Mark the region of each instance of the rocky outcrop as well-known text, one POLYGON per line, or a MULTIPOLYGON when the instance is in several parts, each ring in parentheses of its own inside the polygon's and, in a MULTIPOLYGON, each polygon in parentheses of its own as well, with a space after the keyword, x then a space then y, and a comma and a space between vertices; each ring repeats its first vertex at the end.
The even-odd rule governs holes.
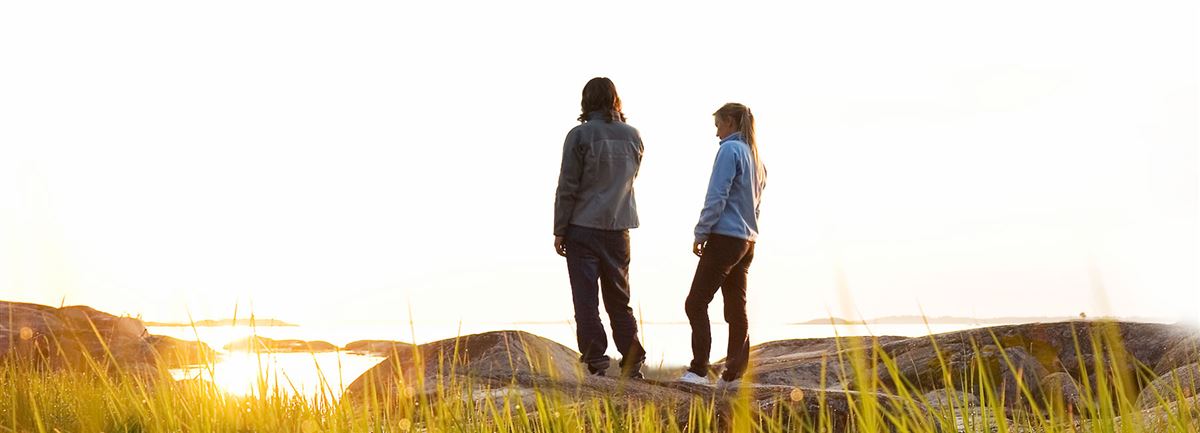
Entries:
POLYGON ((147 335, 146 340, 162 362, 172 366, 179 365, 197 365, 215 362, 218 357, 217 352, 203 342, 183 340, 167 336, 155 335, 147 335))
POLYGON ((770 365, 797 359, 808 358, 837 352, 854 347, 871 347, 908 339, 908 337, 892 336, 883 336, 879 337, 836 337, 782 340, 763 343, 752 347, 750 351, 751 359, 757 360, 757 365, 770 365))
MULTIPOLYGON (((1048 372, 1064 371, 1077 380, 1084 375, 1120 372, 1122 376, 1135 381, 1124 385, 1136 388, 1143 384, 1137 373, 1137 365, 1154 365, 1160 361, 1169 348, 1190 334, 1191 330, 1182 326, 1146 323, 1072 321, 1068 322, 1024 324, 975 329, 902 340, 882 345, 882 354, 893 360, 898 370, 895 375, 883 368, 876 379, 887 387, 895 387, 899 382, 924 390, 932 390, 956 383, 970 383, 970 379, 984 373, 999 381, 1008 369, 1002 367, 1014 358, 1010 349, 1021 349, 1025 353, 1017 356, 1017 369, 1027 373, 1032 366, 1034 375, 1041 375, 1041 368, 1048 372), (1103 354, 1116 353, 1116 360, 1103 354), (1004 350, 1008 357, 1001 356, 999 350, 1004 350), (1101 359, 1095 359, 1097 353, 1102 354, 1101 359)), ((1036 387, 1036 381, 1027 384, 1036 387)))
POLYGON ((145 343, 146 330, 137 319, 115 316, 99 312, 89 307, 77 306, 57 308, 33 304, 0 302, 0 351, 4 354, 32 360, 43 360, 57 366, 81 365, 88 358, 95 360, 136 361, 147 360, 151 355, 150 347, 145 343))
POLYGON ((939 389, 928 392, 924 396, 924 400, 929 407, 938 409, 947 408, 957 409, 961 408, 978 407, 980 403, 977 397, 973 394, 960 391, 945 389, 939 389))
POLYGON ((1195 363, 1200 363, 1200 335, 1196 334, 1192 334, 1184 337, 1179 341, 1173 344, 1154 366, 1153 372, 1157 375, 1163 375, 1179 367, 1195 363))
POLYGON ((1136 401, 1136 406, 1141 409, 1147 409, 1167 403, 1191 397, 1200 393, 1200 364, 1191 364, 1174 369, 1153 381, 1141 391, 1136 401))
POLYGON ((23 362, 52 368, 87 369, 98 367, 162 365, 168 367, 184 364, 202 354, 212 355, 211 349, 201 343, 185 344, 179 341, 149 334, 141 321, 134 318, 111 315, 85 306, 71 306, 59 308, 35 304, 0 301, 0 362, 23 362))
POLYGON ((390 356, 352 382, 345 393, 350 397, 374 394, 393 394, 399 392, 412 392, 414 386, 424 387, 430 390, 456 379, 482 380, 480 386, 533 380, 537 378, 552 378, 562 383, 577 384, 583 375, 576 352, 551 340, 521 331, 497 331, 436 341, 390 356))
POLYGON ((328 342, 322 341, 309 341, 289 339, 282 339, 278 340, 259 336, 251 336, 226 344, 223 348, 228 351, 250 351, 280 353, 292 353, 329 352, 339 350, 338 346, 328 342))
MULTIPOLYGON (((753 381, 760 384, 812 388, 829 388, 838 389, 847 377, 853 374, 851 364, 846 355, 839 358, 838 353, 848 354, 855 348, 869 349, 885 344, 906 339, 905 337, 883 336, 881 337, 858 337, 797 339, 776 341, 759 344, 751 348, 750 357, 753 368, 753 381)), ((712 365, 717 371, 723 367, 724 359, 712 365)))
MULTIPOLYGON (((928 418, 929 408, 919 402, 884 393, 774 386, 754 386, 747 391, 752 416, 765 418, 793 427, 784 431, 807 431, 802 427, 823 425, 822 431, 842 432, 853 431, 856 423, 855 414, 867 400, 878 407, 878 412, 904 417, 928 418)), ((724 408, 737 404, 735 395, 718 393, 701 396, 703 402, 724 408)), ((875 427, 883 431, 899 431, 887 418, 883 416, 875 427)))
POLYGON ((990 359, 977 361, 993 371, 999 371, 1000 393, 1006 406, 1012 408, 1019 407, 1023 408, 1038 404, 1042 399, 1039 386, 1043 378, 1051 373, 1022 347, 1010 347, 1003 349, 1003 354, 990 359))
MULTIPOLYGON (((976 392, 994 392, 993 403, 1003 402, 1006 409, 1025 411, 1033 407, 1078 411, 1084 399, 1077 384, 1085 374, 1094 382, 1095 374, 1126 375, 1135 392, 1151 380, 1136 374, 1135 366, 1150 366, 1162 361, 1169 350, 1194 332, 1181 326, 1137 323, 1078 322, 1010 325, 913 338, 896 337, 786 340, 760 344, 751 349, 752 369, 747 379, 758 394, 797 390, 804 397, 839 395, 850 398, 857 392, 891 402, 900 391, 925 393, 928 407, 942 407, 952 399, 969 407, 981 404, 976 392), (988 383, 989 389, 973 389, 979 383, 988 383), (1096 355, 1116 353, 1116 360, 1096 355)), ((365 342, 355 347, 398 351, 352 384, 347 395, 386 394, 405 388, 411 393, 428 393, 430 384, 446 383, 455 378, 487 387, 510 386, 526 390, 537 382, 550 389, 577 390, 576 396, 602 395, 606 379, 584 378, 573 350, 536 336, 514 331, 501 331, 441 341, 415 347, 388 342, 365 342)), ((705 392, 673 384, 659 384, 687 395, 668 393, 673 397, 707 398, 705 392)), ((799 407, 776 398, 756 402, 759 408, 799 407)), ((655 396, 643 399, 662 405, 655 396)), ((637 393, 625 397, 643 401, 637 393)))
MULTIPOLYGON (((744 400, 738 389, 727 389, 679 383, 621 379, 586 375, 575 351, 552 341, 520 331, 498 331, 439 341, 418 346, 409 351, 391 356, 355 380, 343 394, 353 401, 369 401, 379 402, 442 398, 469 399, 478 403, 505 404, 527 408, 537 407, 539 399, 570 402, 607 401, 615 407, 654 407, 682 423, 688 420, 688 409, 695 407, 713 408, 717 424, 728 423, 734 401, 745 401, 757 415, 781 415, 783 419, 798 423, 817 419, 819 411, 824 411, 824 419, 840 429, 849 424, 853 401, 870 397, 884 406, 898 408, 904 404, 898 397, 884 394, 753 383, 744 388, 744 400)), ((756 348, 758 353, 784 354, 780 347, 817 347, 824 343, 803 343, 791 342, 756 348)), ((835 349, 831 344, 813 352, 835 349)))
POLYGON ((1079 409, 1083 407, 1083 398, 1076 382, 1070 375, 1064 372, 1054 372, 1043 377, 1038 385, 1038 389, 1044 402, 1044 406, 1057 414, 1072 413, 1079 413, 1079 409))
POLYGON ((767 343, 754 361, 757 382, 801 386, 822 386, 826 389, 895 392, 902 388, 925 393, 945 388, 981 395, 995 392, 1007 410, 1026 410, 1034 406, 1045 408, 1078 408, 1083 399, 1077 384, 1087 379, 1092 384, 1099 373, 1110 378, 1108 386, 1094 392, 1135 396, 1155 377, 1148 374, 1148 366, 1176 363, 1190 358, 1192 342, 1196 335, 1195 329, 1177 325, 1142 323, 1070 321, 1066 322, 997 326, 921 337, 881 341, 879 345, 863 344, 855 351, 844 344, 832 350, 795 350, 790 354, 781 343, 767 343), (988 389, 978 388, 986 382, 988 389))
POLYGON ((1085 420, 1063 429, 1061 431, 1104 432, 1140 431, 1145 432, 1195 432, 1200 431, 1200 396, 1194 396, 1183 400, 1177 401, 1132 413, 1119 416, 1109 419, 1085 420))

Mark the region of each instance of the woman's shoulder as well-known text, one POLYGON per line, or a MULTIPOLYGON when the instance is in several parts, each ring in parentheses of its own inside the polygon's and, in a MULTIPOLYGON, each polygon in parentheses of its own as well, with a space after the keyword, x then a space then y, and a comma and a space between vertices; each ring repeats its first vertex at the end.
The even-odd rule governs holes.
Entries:
POLYGON ((727 152, 732 152, 737 154, 741 154, 749 152, 749 144, 737 138, 723 141, 720 144, 720 150, 727 152))

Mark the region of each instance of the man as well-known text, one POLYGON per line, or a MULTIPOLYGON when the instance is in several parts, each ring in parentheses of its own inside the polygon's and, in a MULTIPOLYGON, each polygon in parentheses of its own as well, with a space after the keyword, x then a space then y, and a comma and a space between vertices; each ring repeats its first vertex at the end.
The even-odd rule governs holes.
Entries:
POLYGON ((638 339, 637 322, 629 305, 630 297, 628 270, 630 260, 629 229, 639 226, 633 187, 642 159, 643 145, 637 130, 626 123, 614 84, 608 78, 598 77, 589 81, 582 90, 580 124, 569 132, 565 140, 555 204, 554 231, 556 253, 566 257, 574 304, 578 346, 590 374, 604 376, 611 363, 607 355, 607 338, 599 314, 599 300, 603 300, 610 319, 614 341, 622 356, 621 373, 622 377, 642 378, 641 367, 645 359, 645 351, 638 339))

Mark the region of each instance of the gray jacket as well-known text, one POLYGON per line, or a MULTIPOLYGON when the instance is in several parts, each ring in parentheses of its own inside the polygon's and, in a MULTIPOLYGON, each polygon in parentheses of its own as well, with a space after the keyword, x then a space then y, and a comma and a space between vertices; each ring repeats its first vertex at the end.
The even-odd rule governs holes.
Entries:
POLYGON ((589 120, 571 130, 565 140, 555 204, 554 236, 564 236, 569 225, 605 230, 623 230, 637 227, 639 223, 636 208, 633 185, 642 160, 643 144, 637 129, 619 120, 606 122, 602 113, 594 112, 589 114, 589 120))

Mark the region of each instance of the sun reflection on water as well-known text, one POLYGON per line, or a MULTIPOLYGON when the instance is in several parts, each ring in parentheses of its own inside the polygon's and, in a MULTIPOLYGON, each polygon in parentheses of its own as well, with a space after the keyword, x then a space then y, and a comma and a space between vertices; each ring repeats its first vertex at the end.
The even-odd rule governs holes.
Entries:
POLYGON ((344 389, 358 376, 384 359, 380 357, 337 352, 313 353, 259 353, 240 351, 223 352, 210 370, 207 366, 196 366, 178 369, 172 372, 176 379, 195 379, 209 381, 233 395, 256 395, 264 392, 291 395, 339 397, 344 389))

